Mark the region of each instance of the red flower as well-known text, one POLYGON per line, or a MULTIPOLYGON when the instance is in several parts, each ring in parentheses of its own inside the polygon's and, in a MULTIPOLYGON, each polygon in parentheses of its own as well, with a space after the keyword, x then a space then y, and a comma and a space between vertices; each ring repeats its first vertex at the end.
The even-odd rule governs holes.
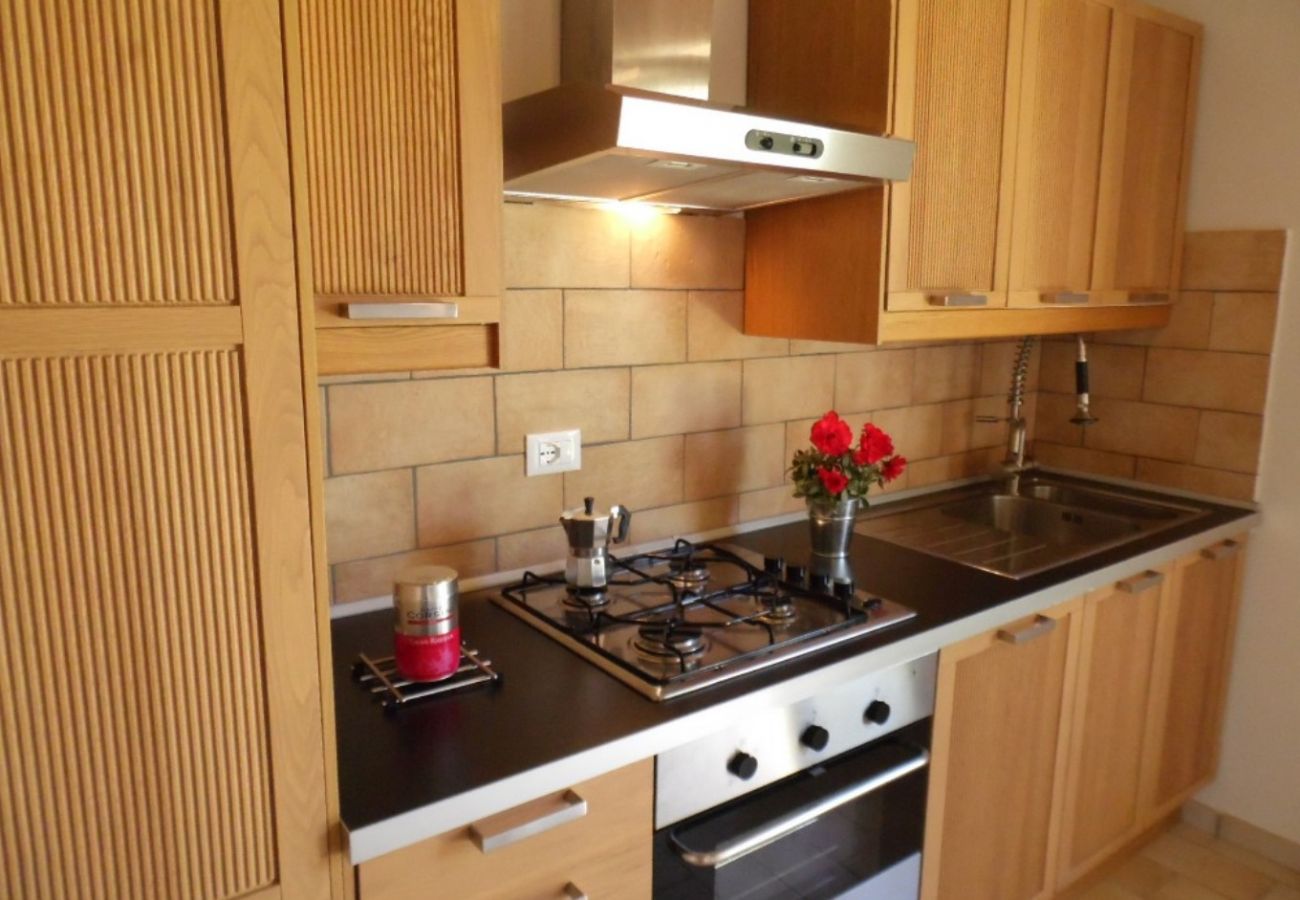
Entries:
POLYGON ((853 438, 852 428, 833 410, 827 413, 823 418, 813 425, 811 432, 811 440, 815 447, 822 453, 833 456, 838 456, 848 451, 852 444, 853 438))
POLYGON ((867 423, 863 428, 860 447, 853 455, 853 461, 859 465, 868 465, 877 463, 894 452, 894 446, 891 437, 885 432, 871 423, 867 423))
POLYGON ((907 461, 905 457, 899 456, 895 456, 886 460, 882 468, 882 477, 885 482, 893 481, 903 473, 906 467, 907 461))
POLYGON ((817 469, 817 474, 823 485, 832 496, 837 496, 848 486, 848 478, 841 472, 822 467, 817 469))

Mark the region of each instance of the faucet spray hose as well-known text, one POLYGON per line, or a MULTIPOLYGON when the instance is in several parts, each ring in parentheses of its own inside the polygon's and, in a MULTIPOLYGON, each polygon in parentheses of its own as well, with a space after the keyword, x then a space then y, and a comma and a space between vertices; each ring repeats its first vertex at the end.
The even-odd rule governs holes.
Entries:
POLYGON ((1099 421, 1090 414, 1090 395, 1089 368, 1086 345, 1083 335, 1079 334, 1077 338, 1077 356, 1075 367, 1077 402, 1077 412, 1069 421, 1084 428, 1099 421))

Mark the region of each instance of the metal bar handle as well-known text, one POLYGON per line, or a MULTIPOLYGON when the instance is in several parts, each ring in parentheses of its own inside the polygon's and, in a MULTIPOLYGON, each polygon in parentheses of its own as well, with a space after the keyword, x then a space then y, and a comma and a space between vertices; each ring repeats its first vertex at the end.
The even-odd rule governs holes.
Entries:
POLYGON ((1057 627, 1057 620, 1047 616, 1038 614, 1033 623, 1023 628, 1017 630, 1005 629, 998 629, 996 636, 998 640, 1015 645, 1022 645, 1049 633, 1057 627))
POLYGON ((563 889, 563 894, 566 900, 588 900, 588 895, 572 882, 567 882, 563 889))
POLYGON ((1149 570, 1141 574, 1119 581, 1116 586, 1122 591, 1132 594, 1140 594, 1162 583, 1165 578, 1164 574, 1153 570, 1149 570))
POLYGON ((980 307, 989 305, 987 295, 975 293, 953 293, 951 294, 932 294, 927 297, 929 305, 949 308, 970 307, 980 307))
POLYGON ((796 809, 787 815, 720 844, 716 849, 709 851, 693 851, 678 842, 675 835, 670 834, 670 841, 683 860, 689 864, 701 867, 716 868, 764 847, 797 831, 822 816, 858 798, 878 790, 923 768, 929 763, 930 753, 922 748, 916 748, 916 755, 897 765, 817 801, 796 809))
POLYGON ((1234 556, 1241 550, 1241 545, 1238 541, 1229 539, 1210 547, 1201 550, 1201 556, 1207 559, 1216 561, 1229 558, 1234 556))
POLYGON ((549 798, 511 810, 470 826, 470 837, 484 854, 496 851, 585 816, 588 811, 588 802, 571 790, 567 790, 557 798, 549 798), (543 807, 543 811, 523 821, 518 821, 519 815, 536 809, 539 805, 543 807))
POLYGON ((1089 303, 1089 297, 1088 292, 1061 291, 1059 292, 1043 293, 1040 298, 1043 303, 1057 305, 1085 305, 1089 303))
POLYGON ((356 320, 394 319, 457 319, 459 314, 459 303, 442 301, 398 301, 394 302, 349 302, 342 304, 345 318, 356 320))

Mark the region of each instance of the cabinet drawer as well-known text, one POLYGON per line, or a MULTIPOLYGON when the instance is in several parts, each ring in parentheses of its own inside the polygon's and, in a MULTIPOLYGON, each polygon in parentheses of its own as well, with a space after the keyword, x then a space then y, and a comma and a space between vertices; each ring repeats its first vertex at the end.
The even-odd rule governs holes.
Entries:
POLYGON ((464 900, 553 900, 580 895, 618 900, 643 900, 651 895, 653 760, 646 760, 514 808, 359 866, 360 900, 431 900, 448 896, 464 900))

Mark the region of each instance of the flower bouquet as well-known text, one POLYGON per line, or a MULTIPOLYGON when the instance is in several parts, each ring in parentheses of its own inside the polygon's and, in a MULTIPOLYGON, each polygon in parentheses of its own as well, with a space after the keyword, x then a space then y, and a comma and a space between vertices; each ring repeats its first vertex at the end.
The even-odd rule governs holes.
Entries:
POLYGON ((833 410, 826 413, 811 429, 811 447, 797 451, 792 459, 790 473, 795 487, 794 496, 806 499, 810 513, 814 555, 839 557, 846 556, 853 522, 860 508, 867 504, 867 495, 872 486, 882 486, 900 476, 906 468, 906 458, 896 454, 891 436, 870 422, 865 423, 855 448, 853 429, 833 410))

